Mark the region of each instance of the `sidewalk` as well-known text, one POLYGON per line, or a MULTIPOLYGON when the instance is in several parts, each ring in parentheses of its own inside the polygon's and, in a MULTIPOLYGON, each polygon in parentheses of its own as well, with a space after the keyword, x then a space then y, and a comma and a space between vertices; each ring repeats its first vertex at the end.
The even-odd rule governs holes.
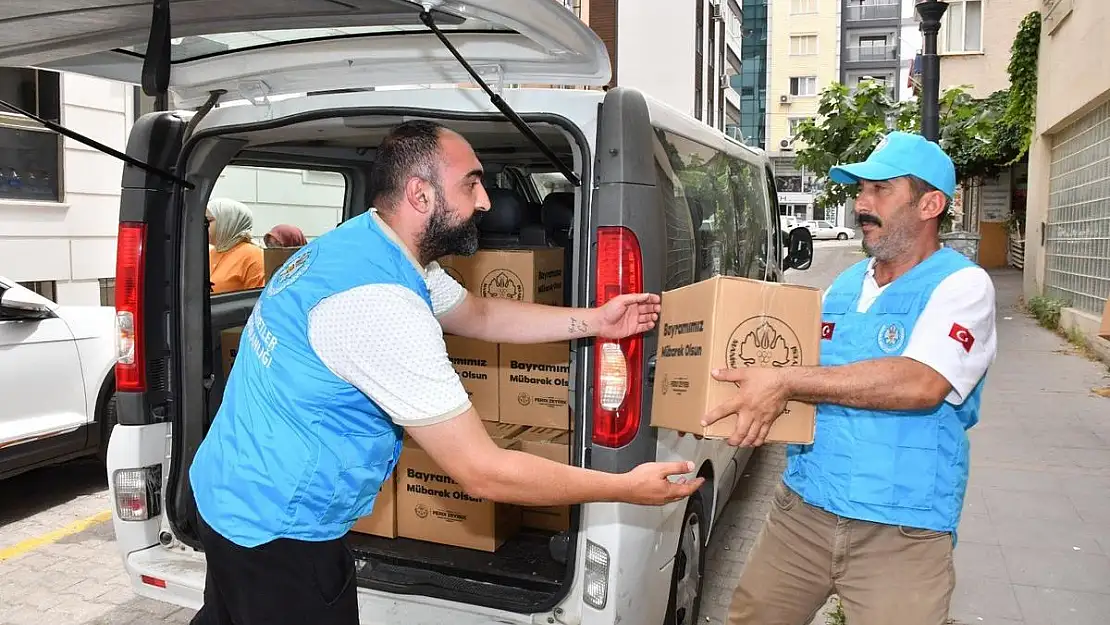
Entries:
MULTIPOLYGON (((970 431, 972 468, 955 560, 957 583, 950 616, 959 625, 1103 625, 1110 622, 1110 400, 1089 392, 1094 387, 1110 385, 1106 367, 1079 356, 1063 339, 1040 327, 1016 307, 1021 291, 1021 276, 1016 270, 993 273, 998 300, 998 357, 987 378, 979 424, 970 431)), ((733 525, 720 527, 709 552, 707 575, 715 580, 714 588, 707 587, 702 613, 705 623, 724 623, 731 589, 723 585, 734 584, 768 505, 769 491, 784 467, 781 446, 758 450, 731 505, 743 504, 747 509, 733 525)), ((824 625, 824 618, 819 616, 814 623, 824 625)))

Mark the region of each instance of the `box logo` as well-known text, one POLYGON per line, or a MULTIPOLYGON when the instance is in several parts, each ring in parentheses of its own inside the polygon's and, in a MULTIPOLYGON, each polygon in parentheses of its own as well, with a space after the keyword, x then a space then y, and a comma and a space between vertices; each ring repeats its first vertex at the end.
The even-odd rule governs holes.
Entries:
POLYGON ((418 518, 423 519, 427 518, 429 514, 428 508, 423 504, 419 504, 415 507, 414 512, 418 518))
POLYGON ((523 282, 516 274, 508 270, 501 269, 487 274, 481 285, 481 293, 483 297, 523 300, 523 282))
POLYGON ((757 366, 783 367, 800 365, 802 360, 801 343, 797 336, 790 326, 781 320, 772 316, 760 315, 746 320, 735 328, 728 339, 726 355, 729 368, 757 366))
POLYGON ((517 399, 518 403, 522 406, 527 406, 531 404, 532 400, 531 396, 527 393, 518 393, 517 399))

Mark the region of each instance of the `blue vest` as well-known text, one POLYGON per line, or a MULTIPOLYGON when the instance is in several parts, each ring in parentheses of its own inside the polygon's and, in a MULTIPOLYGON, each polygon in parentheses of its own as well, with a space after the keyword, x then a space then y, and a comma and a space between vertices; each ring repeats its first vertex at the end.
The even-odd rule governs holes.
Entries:
MULTIPOLYGON (((788 445, 785 483, 808 503, 842 517, 955 533, 960 518, 969 470, 969 446, 966 430, 977 424, 983 377, 960 406, 945 401, 935 408, 918 411, 871 411, 826 404, 817 405, 815 441, 810 445, 788 445)), ((974 264, 960 253, 944 247, 888 285, 865 313, 856 312, 868 264, 864 259, 841 274, 827 292, 824 307, 820 364, 826 367, 901 354, 918 319, 936 286, 952 273, 974 264)))
POLYGON ((348 221, 294 253, 274 275, 263 290, 245 326, 221 406, 192 463, 189 474, 199 512, 213 529, 240 546, 253 547, 281 537, 319 542, 344 536, 358 518, 371 513, 380 485, 393 470, 401 450, 401 430, 363 393, 331 372, 308 343, 308 313, 325 297, 367 284, 401 284, 421 296, 432 307, 424 277, 369 212, 348 221))

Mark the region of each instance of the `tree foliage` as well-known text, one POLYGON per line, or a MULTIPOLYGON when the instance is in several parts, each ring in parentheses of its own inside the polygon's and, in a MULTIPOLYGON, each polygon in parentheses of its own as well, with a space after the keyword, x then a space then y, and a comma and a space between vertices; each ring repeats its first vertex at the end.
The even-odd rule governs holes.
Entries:
MULTIPOLYGON (((1037 55, 1041 20, 1038 11, 1025 17, 1013 42, 1008 70, 1012 86, 982 99, 973 98, 966 86, 948 88, 940 96, 940 146, 952 157, 959 182, 994 176, 1024 156, 1028 150, 1033 129, 1036 94, 1037 55)), ((921 104, 919 99, 899 103, 892 99, 884 83, 864 79, 854 91, 842 84, 833 83, 820 94, 817 118, 800 122, 795 138, 797 163, 823 176, 836 164, 863 161, 889 130, 921 132, 921 104)), ((843 205, 853 196, 853 188, 826 180, 816 199, 817 206, 828 208, 843 205)))

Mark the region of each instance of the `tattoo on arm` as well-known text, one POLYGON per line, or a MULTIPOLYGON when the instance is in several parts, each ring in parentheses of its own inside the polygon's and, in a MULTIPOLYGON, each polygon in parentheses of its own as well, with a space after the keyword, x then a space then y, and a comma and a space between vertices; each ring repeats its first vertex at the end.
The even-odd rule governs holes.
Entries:
POLYGON ((584 321, 571 317, 569 322, 568 332, 573 335, 575 334, 586 333, 589 331, 589 325, 584 321))

